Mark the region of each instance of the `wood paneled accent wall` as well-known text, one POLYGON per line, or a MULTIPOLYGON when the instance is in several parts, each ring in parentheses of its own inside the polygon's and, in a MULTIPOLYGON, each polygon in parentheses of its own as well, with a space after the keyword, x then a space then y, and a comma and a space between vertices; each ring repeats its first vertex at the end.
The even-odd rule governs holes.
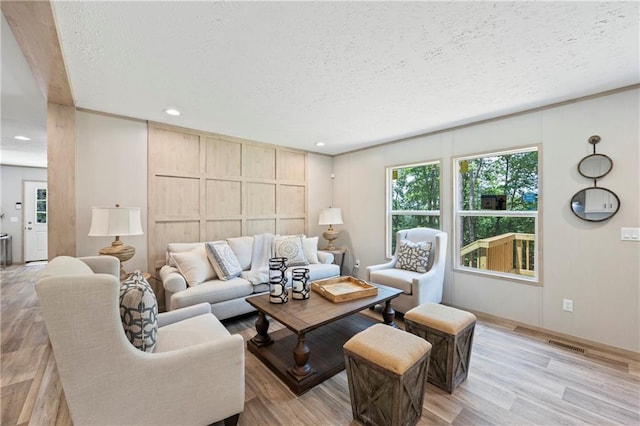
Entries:
POLYGON ((231 237, 268 232, 281 235, 305 233, 307 228, 307 153, 227 136, 168 126, 157 123, 149 123, 148 142, 148 230, 149 270, 153 271, 163 263, 167 244, 173 242, 213 241, 231 237))

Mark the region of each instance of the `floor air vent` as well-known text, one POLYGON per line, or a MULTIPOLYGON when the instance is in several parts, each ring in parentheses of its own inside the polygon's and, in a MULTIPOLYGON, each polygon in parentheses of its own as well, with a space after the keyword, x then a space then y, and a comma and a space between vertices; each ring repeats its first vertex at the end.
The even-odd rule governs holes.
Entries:
POLYGON ((585 353, 585 349, 557 341, 553 340, 548 340, 548 344, 554 345, 566 349, 580 353, 585 353))

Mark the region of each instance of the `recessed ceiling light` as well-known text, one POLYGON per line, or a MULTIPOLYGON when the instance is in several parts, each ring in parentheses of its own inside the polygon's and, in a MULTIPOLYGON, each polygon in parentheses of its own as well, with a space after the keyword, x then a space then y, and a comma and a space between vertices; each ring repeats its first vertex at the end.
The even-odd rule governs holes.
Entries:
POLYGON ((321 147, 325 145, 325 143, 323 142, 318 142, 314 144, 316 145, 315 146, 321 147))
POLYGON ((15 138, 13 139, 25 141, 29 141, 32 139, 26 136, 21 135, 17 135, 13 137, 15 138))
POLYGON ((174 108, 168 108, 164 110, 165 113, 169 115, 175 116, 179 116, 181 114, 180 111, 174 108))

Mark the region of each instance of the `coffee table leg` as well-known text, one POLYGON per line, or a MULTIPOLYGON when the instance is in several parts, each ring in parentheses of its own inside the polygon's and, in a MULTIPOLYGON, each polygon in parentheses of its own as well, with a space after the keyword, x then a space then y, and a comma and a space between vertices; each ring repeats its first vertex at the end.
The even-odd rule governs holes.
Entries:
POLYGON ((295 366, 288 370, 297 380, 301 380, 310 375, 313 371, 309 362, 310 354, 310 350, 306 342, 305 333, 299 333, 297 343, 294 349, 293 354, 295 366))
POLYGON ((384 323, 391 326, 395 328, 397 328, 397 326, 394 321, 395 319, 395 311, 391 306, 391 300, 387 300, 385 303, 385 307, 382 314, 383 316, 384 323))
POLYGON ((263 312, 259 311, 258 318, 255 323, 257 334, 251 340, 256 346, 260 347, 268 345, 274 342, 273 341, 268 333, 269 322, 266 316, 263 312))

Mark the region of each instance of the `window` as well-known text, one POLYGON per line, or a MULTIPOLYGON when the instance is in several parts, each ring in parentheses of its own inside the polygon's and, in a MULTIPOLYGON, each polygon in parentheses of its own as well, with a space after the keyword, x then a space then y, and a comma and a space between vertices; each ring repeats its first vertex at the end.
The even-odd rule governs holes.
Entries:
POLYGON ((426 163, 387 168, 388 195, 387 216, 387 256, 391 257, 395 250, 395 235, 398 230, 421 226, 439 229, 440 225, 440 163, 436 162, 426 163))
POLYGON ((36 202, 36 218, 35 222, 39 224, 47 224, 47 189, 37 189, 35 194, 36 202))
POLYGON ((511 277, 537 282, 538 278, 538 152, 536 147, 531 148, 456 159, 453 166, 456 171, 455 218, 456 242, 456 267, 460 269, 511 277))

